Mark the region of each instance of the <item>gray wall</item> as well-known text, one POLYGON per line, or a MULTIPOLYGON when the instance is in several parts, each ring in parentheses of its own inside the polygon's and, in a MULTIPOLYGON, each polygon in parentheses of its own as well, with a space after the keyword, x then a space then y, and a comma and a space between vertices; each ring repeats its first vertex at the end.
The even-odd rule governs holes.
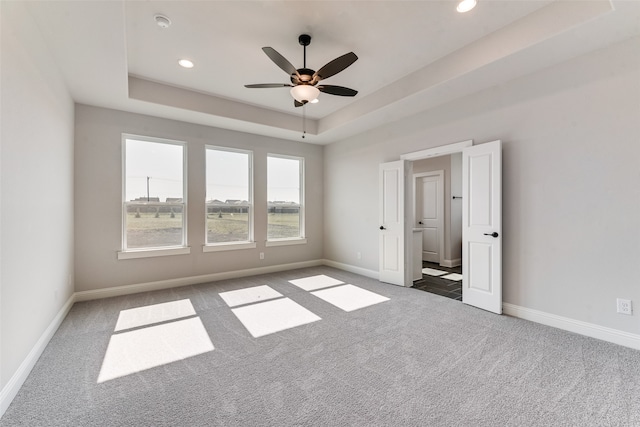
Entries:
POLYGON ((640 303, 640 228, 639 223, 640 201, 640 60, 637 48, 640 41, 636 38, 558 65, 325 147, 325 186, 325 258, 371 270, 378 271, 378 163, 399 159, 400 154, 471 139, 477 143, 501 139, 503 143, 503 269, 504 302, 637 334, 640 330, 639 317, 616 314, 616 297, 628 298, 640 303), (340 209, 347 203, 357 206, 357 210, 340 209), (362 260, 355 258, 356 251, 362 251, 362 260))
POLYGON ((73 108, 73 103, 37 29, 21 2, 1 2, 1 120, 0 225, 1 247, 0 280, 0 388, 4 388, 60 310, 73 293, 73 108))
POLYGON ((76 104, 75 189, 76 233, 75 237, 76 253, 75 258, 76 292, 238 270, 321 259, 323 252, 322 232, 323 218, 322 206, 323 188, 322 146, 281 140, 119 111, 76 104), (187 141, 188 207, 188 244, 191 248, 191 254, 139 259, 117 260, 116 254, 121 248, 122 192, 121 133, 126 133, 187 141), (254 150, 254 188, 256 249, 203 253, 205 218, 205 163, 204 148, 206 144, 254 150), (274 153, 305 157, 306 229, 308 244, 265 248, 266 230, 266 153, 274 153), (265 252, 265 260, 259 260, 259 252, 265 252))

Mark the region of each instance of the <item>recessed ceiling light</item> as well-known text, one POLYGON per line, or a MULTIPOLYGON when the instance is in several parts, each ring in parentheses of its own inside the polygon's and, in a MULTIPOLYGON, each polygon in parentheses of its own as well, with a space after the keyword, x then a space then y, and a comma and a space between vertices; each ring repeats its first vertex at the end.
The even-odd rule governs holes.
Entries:
POLYGON ((167 16, 160 14, 156 14, 155 16, 154 14, 154 19, 158 26, 162 28, 167 28, 171 25, 171 21, 167 16))
POLYGON ((477 0, 463 0, 458 4, 457 9, 457 11, 461 13, 467 12, 471 10, 476 6, 477 2, 477 0))
POLYGON ((178 62, 179 65, 185 68, 192 68, 194 67, 194 63, 191 61, 187 59, 180 59, 178 62))

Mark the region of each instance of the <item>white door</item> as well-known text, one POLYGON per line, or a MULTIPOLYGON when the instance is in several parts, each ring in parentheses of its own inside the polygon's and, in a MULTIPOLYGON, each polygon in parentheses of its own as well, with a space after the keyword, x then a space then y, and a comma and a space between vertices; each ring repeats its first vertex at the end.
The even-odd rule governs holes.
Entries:
POLYGON ((463 284, 463 302, 470 305, 496 313, 502 313, 501 258, 501 242, 502 238, 501 217, 501 140, 464 148, 462 157, 463 165, 463 252, 462 256, 463 284))
POLYGON ((379 232, 379 281, 404 286, 406 266, 405 261, 405 177, 408 162, 401 160, 398 161, 380 164, 379 171, 379 217, 380 221, 379 232))
POLYGON ((444 241, 444 175, 443 171, 436 171, 425 174, 417 174, 416 189, 416 205, 418 211, 416 228, 422 228, 422 235, 423 239, 422 250, 422 260, 439 264, 443 261, 444 241))

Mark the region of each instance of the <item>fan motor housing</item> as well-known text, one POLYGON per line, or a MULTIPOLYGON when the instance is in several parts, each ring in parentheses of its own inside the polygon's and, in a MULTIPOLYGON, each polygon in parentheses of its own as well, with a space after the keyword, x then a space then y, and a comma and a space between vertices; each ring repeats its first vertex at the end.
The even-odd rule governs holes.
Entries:
POLYGON ((311 83, 313 79, 314 73, 315 75, 315 70, 310 69, 306 68, 297 69, 298 75, 292 75, 290 79, 293 84, 300 84, 311 83), (300 78, 297 78, 299 74, 300 78))

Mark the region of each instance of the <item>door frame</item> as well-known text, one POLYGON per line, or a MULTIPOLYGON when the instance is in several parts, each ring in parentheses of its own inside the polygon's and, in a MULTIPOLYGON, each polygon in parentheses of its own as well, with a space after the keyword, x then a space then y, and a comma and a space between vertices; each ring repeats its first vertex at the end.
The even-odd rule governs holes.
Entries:
POLYGON ((438 205, 438 215, 439 219, 438 234, 438 243, 439 259, 438 264, 442 265, 444 261, 445 239, 445 233, 446 221, 444 205, 445 205, 445 175, 444 170, 433 170, 435 171, 422 172, 413 174, 413 179, 414 183, 413 194, 414 216, 413 227, 417 228, 421 228, 417 222, 418 218, 416 217, 417 209, 417 185, 418 179, 431 176, 439 176, 438 185, 439 196, 438 205))
MULTIPOLYGON (((463 162, 463 260, 463 288, 463 303, 499 314, 502 314, 502 293, 501 268, 502 260, 501 251, 502 241, 486 241, 484 236, 489 236, 494 239, 502 238, 502 219, 501 208, 502 186, 501 181, 502 159, 502 144, 500 139, 476 146, 471 140, 402 155, 400 159, 409 161, 449 154, 462 151, 463 162), (471 196, 472 182, 477 184, 479 189, 474 191, 475 196, 480 197, 474 204, 474 212, 489 211, 490 218, 489 222, 481 216, 475 230, 471 232, 464 222, 470 221, 469 216, 472 205, 471 196), (470 258, 469 251, 465 251, 464 245, 469 245, 480 237, 479 246, 490 246, 489 250, 484 250, 487 256, 470 258), (469 289, 478 278, 478 291, 487 293, 490 297, 475 298, 476 295, 465 294, 465 289, 469 289), (469 163, 472 156, 485 159, 488 165, 480 163, 477 170, 469 163), (480 263, 474 271, 472 260, 484 259, 488 264, 480 263), (497 256, 494 260, 491 252, 496 247, 493 243, 497 244, 497 256), (478 174, 478 181, 471 179, 471 174, 478 174), (493 232, 485 227, 489 225, 493 232), (482 192, 488 190, 488 194, 482 192)), ((414 210, 413 199, 405 200, 405 209, 414 210)), ((405 217, 405 231, 411 225, 405 217)), ((409 263, 407 267, 412 268, 412 257, 408 258, 409 263)), ((409 186, 413 186, 413 180, 407 180, 409 186)), ((404 286, 411 286, 407 282, 404 286)))

